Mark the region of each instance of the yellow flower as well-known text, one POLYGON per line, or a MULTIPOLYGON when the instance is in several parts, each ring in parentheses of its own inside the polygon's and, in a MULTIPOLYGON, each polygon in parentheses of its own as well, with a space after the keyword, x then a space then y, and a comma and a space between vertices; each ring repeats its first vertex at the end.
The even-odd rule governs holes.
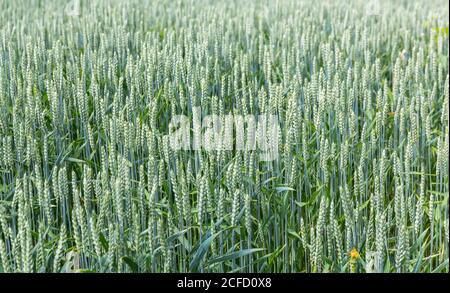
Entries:
POLYGON ((353 248, 350 253, 351 260, 355 261, 359 259, 360 257, 360 255, 356 248, 353 248))

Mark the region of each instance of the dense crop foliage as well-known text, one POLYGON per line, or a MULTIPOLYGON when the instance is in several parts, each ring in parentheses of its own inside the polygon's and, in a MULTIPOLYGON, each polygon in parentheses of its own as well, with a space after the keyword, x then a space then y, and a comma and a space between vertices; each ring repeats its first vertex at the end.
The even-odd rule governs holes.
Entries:
MULTIPOLYGON (((64 0, 0 0, 0 272, 65 272, 72 271, 127 272, 449 272, 449 163, 448 1, 379 1, 379 16, 367 12, 365 1, 298 1, 294 0, 174 1, 99 0, 81 1, 79 16, 64 0), (224 115, 230 113, 241 115, 271 114, 279 116, 278 159, 259 161, 259 150, 173 150, 169 144, 169 123, 174 115, 224 115)), ((199 131, 198 125, 191 125, 192 132, 199 131)))

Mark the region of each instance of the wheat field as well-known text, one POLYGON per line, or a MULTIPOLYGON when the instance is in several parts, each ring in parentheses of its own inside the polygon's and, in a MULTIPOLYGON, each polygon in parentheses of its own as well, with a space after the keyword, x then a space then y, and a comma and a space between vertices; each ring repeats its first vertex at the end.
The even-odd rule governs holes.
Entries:
POLYGON ((449 34, 449 2, 442 0, 397 1, 381 0, 322 1, 270 0, 191 1, 84 0, 0 0, 0 272, 249 272, 362 273, 449 272, 449 34), (275 136, 262 139, 275 155, 264 160, 262 148, 236 147, 251 137, 247 123, 236 123, 227 149, 211 135, 211 128, 195 119, 216 115, 222 123, 226 114, 244 117, 267 115, 277 117, 275 136), (187 135, 203 137, 196 148, 176 149, 171 142, 178 125, 172 119, 179 116, 187 118, 187 135))

